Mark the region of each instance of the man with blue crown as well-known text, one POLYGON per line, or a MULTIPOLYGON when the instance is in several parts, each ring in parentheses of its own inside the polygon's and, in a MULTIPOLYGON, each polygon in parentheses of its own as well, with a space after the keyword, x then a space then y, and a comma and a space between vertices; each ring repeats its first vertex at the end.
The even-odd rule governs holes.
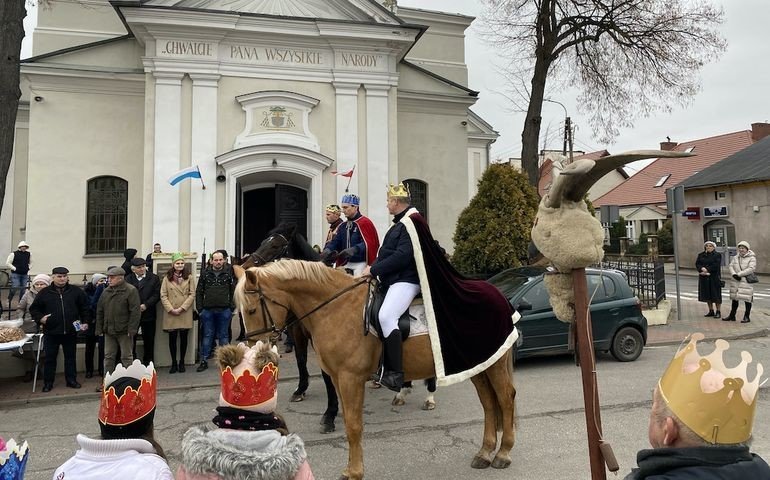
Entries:
POLYGON ((342 198, 340 204, 342 211, 347 221, 338 227, 336 235, 325 245, 321 257, 326 263, 335 262, 337 266, 344 266, 345 270, 350 270, 354 275, 358 275, 375 260, 379 247, 379 240, 376 228, 371 220, 360 213, 360 199, 357 195, 346 193, 342 198))
POLYGON ((492 285, 484 281, 468 279, 454 269, 432 235, 425 219, 410 203, 410 194, 404 183, 388 186, 387 207, 394 221, 385 236, 376 261, 363 272, 362 276, 378 277, 385 296, 379 314, 384 346, 384 370, 378 383, 399 392, 404 380, 402 361, 402 340, 397 321, 418 294, 422 293, 438 385, 447 385, 467 379, 491 365, 513 346, 518 335, 514 325, 514 313, 508 300, 492 285))

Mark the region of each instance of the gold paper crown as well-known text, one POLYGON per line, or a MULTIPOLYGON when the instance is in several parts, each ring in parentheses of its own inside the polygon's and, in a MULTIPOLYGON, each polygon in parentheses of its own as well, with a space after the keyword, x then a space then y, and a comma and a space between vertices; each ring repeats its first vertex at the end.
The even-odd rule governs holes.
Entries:
POLYGON ((392 184, 388 186, 387 195, 389 197, 397 197, 408 198, 410 197, 410 193, 407 186, 406 187, 402 182, 397 185, 392 185, 392 184))
POLYGON ((704 335, 700 333, 694 333, 685 347, 679 350, 659 381, 659 390, 670 410, 688 427, 705 440, 713 444, 733 444, 745 442, 751 437, 758 390, 763 368, 761 364, 756 364, 757 374, 751 382, 747 377, 747 367, 752 361, 752 355, 744 350, 741 354, 742 360, 738 366, 730 368, 725 365, 722 353, 729 348, 729 342, 720 339, 715 342, 715 350, 707 356, 700 356, 696 347, 697 342, 703 339, 704 335))

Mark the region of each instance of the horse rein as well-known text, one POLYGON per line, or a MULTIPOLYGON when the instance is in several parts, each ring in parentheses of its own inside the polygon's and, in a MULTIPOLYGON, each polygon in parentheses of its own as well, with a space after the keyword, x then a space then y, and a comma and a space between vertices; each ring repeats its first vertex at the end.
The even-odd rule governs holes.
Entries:
MULTIPOLYGON (((359 286, 370 282, 371 278, 364 278, 352 284, 337 292, 327 299, 300 317, 296 317, 288 321, 282 329, 277 329, 269 309, 267 307, 267 301, 283 308, 289 313, 291 313, 290 308, 266 295, 257 283, 256 290, 247 290, 243 293, 250 294, 259 294, 260 306, 263 318, 267 319, 265 328, 244 333, 244 337, 249 338, 269 333, 277 333, 281 334, 287 331, 291 326, 295 325, 348 292, 353 290, 359 286)), ((254 313, 256 309, 250 312, 254 313)))

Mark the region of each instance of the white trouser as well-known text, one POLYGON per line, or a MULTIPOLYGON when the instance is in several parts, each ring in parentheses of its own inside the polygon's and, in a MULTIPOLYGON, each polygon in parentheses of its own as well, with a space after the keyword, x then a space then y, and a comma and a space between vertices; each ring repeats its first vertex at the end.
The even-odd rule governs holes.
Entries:
POLYGON ((342 266, 343 269, 349 269, 353 271, 353 276, 359 276, 363 271, 367 265, 366 262, 349 262, 342 266))
POLYGON ((379 319, 384 336, 388 337, 392 332, 398 328, 398 320, 402 314, 406 311, 412 301, 420 292, 420 286, 416 284, 404 282, 399 282, 390 286, 387 292, 384 300, 379 312, 379 319))

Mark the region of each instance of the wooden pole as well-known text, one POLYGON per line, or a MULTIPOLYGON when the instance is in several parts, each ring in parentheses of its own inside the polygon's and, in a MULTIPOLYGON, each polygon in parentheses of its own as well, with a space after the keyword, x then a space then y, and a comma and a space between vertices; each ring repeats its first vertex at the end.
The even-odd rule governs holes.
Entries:
POLYGON ((606 471, 604 458, 600 449, 600 442, 602 435, 597 383, 591 319, 588 309, 588 292, 586 275, 584 267, 572 270, 573 287, 575 298, 576 324, 576 345, 581 371, 586 422, 588 438, 589 454, 592 480, 606 480, 606 471))

